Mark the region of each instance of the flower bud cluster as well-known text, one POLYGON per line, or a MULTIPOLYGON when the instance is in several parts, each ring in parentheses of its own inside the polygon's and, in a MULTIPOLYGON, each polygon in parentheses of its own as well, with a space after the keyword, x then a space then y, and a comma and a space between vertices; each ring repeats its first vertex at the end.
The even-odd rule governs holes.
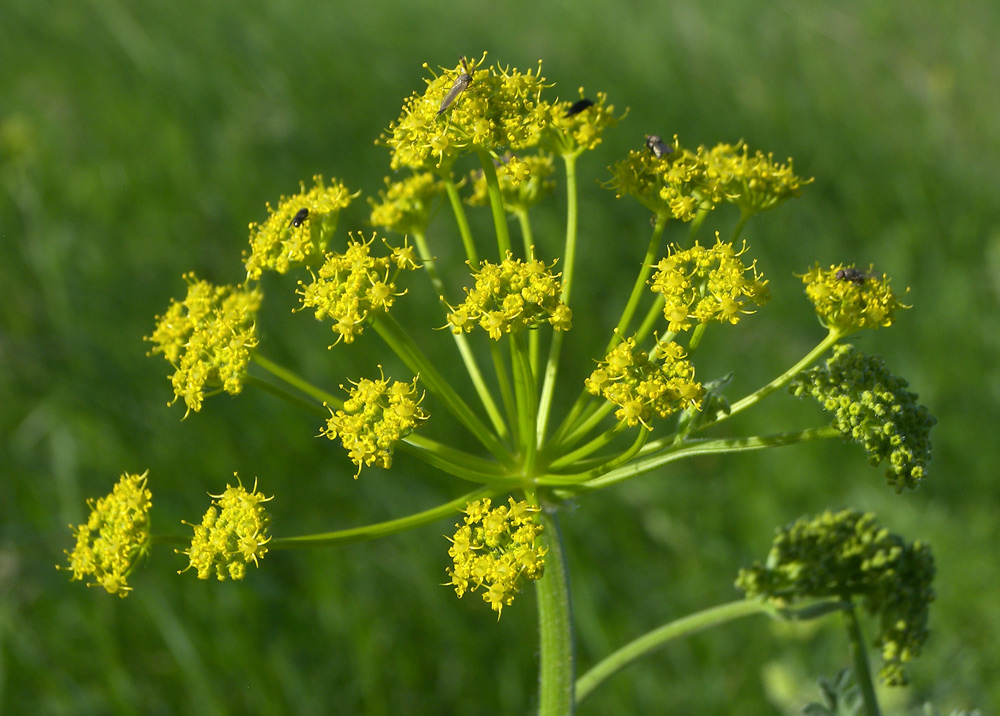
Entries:
POLYGON ((255 320, 262 298, 260 290, 237 286, 213 286, 206 281, 198 281, 192 272, 183 276, 189 287, 186 297, 181 303, 173 299, 166 313, 158 318, 153 334, 145 339, 154 344, 149 354, 161 353, 176 369, 171 379, 176 400, 183 397, 188 411, 200 411, 207 386, 216 386, 232 395, 241 392, 251 351, 258 343, 255 320))
POLYGON ((931 585, 935 571, 930 545, 917 541, 910 544, 877 524, 873 515, 846 510, 836 513, 827 511, 811 519, 803 519, 778 530, 766 563, 740 570, 736 585, 748 598, 765 597, 782 609, 799 599, 818 598, 859 599, 869 615, 878 616, 879 628, 875 644, 881 651, 883 663, 879 676, 889 685, 906 684, 905 664, 918 656, 927 635, 928 605, 935 598, 931 585))
POLYGON ((437 176, 428 172, 420 172, 395 183, 385 178, 387 189, 379 192, 379 202, 369 198, 372 209, 370 220, 373 225, 401 234, 424 233, 429 223, 432 201, 444 192, 444 184, 437 176))
POLYGON ((665 301, 664 315, 668 322, 668 330, 675 333, 691 328, 693 322, 702 323, 715 322, 736 324, 742 314, 754 312, 746 307, 752 303, 760 307, 770 299, 767 281, 757 274, 754 261, 748 267, 739 259, 747 250, 745 243, 738 253, 732 244, 722 242, 717 235, 716 244, 709 249, 696 242, 690 249, 681 249, 673 244, 667 257, 659 261, 651 281, 651 289, 662 295, 665 301))
POLYGON ((401 247, 392 247, 390 256, 377 258, 370 255, 370 248, 374 240, 374 235, 367 241, 354 239, 353 234, 345 252, 341 254, 333 252, 327 254, 325 261, 309 285, 299 281, 302 307, 314 309, 317 320, 333 318, 332 330, 338 335, 335 344, 340 342, 351 343, 357 335, 361 334, 365 323, 371 314, 387 311, 402 293, 397 293, 394 281, 400 270, 414 270, 418 267, 412 247, 405 244, 401 247))
POLYGON ((880 277, 860 271, 853 266, 832 265, 829 270, 821 269, 818 264, 802 276, 808 298, 814 305, 818 317, 827 328, 845 335, 864 328, 888 327, 892 324, 897 310, 910 308, 898 300, 889 285, 889 278, 884 274, 880 277))
MULTIPOLYGON (((496 170, 500 191, 505 209, 510 213, 525 212, 540 202, 553 191, 556 183, 549 178, 555 173, 553 156, 548 154, 540 154, 521 157, 510 156, 499 162, 496 170)), ((472 172, 471 179, 473 193, 466 200, 471 206, 483 206, 489 203, 487 183, 482 170, 472 172)))
POLYGON ((451 539, 449 555, 453 560, 453 567, 446 570, 451 579, 448 585, 453 586, 460 599, 466 592, 474 592, 481 587, 486 587, 482 597, 500 617, 503 607, 511 604, 522 580, 538 580, 543 574, 546 549, 536 543, 544 527, 534 519, 540 508, 509 497, 508 504, 491 509, 491 499, 467 503, 464 524, 456 524, 457 531, 451 539))
POLYGON ((89 577, 88 586, 100 585, 108 592, 124 598, 132 588, 127 585, 127 578, 149 546, 151 493, 147 488, 146 472, 141 475, 123 474, 111 493, 96 500, 88 500, 90 511, 87 522, 74 528, 76 544, 72 551, 66 551, 73 580, 83 580, 89 577))
POLYGON ((701 145, 694 151, 681 147, 675 135, 670 151, 631 150, 627 157, 611 167, 612 177, 607 186, 615 191, 618 197, 630 195, 658 215, 687 222, 694 219, 698 211, 709 211, 722 202, 735 203, 747 216, 772 207, 790 197, 799 195, 802 184, 809 183, 794 175, 790 159, 787 165, 775 164, 771 155, 765 155, 758 151, 751 156, 745 144, 720 144, 710 150, 701 145))
POLYGON ((501 336, 548 323, 556 330, 568 331, 572 324, 572 310, 561 301, 562 286, 559 278, 560 274, 553 275, 550 269, 540 260, 524 261, 513 258, 509 252, 507 258, 499 264, 483 261, 474 273, 475 287, 471 289, 466 288, 467 299, 448 314, 448 321, 453 333, 471 332, 477 324, 489 333, 491 339, 500 340, 501 336))
POLYGON ((237 580, 244 579, 247 564, 252 560, 256 567, 268 550, 266 545, 270 538, 266 532, 271 520, 262 504, 272 499, 257 492, 256 483, 249 493, 240 483, 236 488, 229 485, 222 495, 210 495, 215 499, 205 515, 201 525, 191 525, 194 529, 194 536, 189 549, 183 552, 191 560, 187 569, 195 569, 199 579, 208 579, 213 573, 220 582, 228 578, 237 580))
POLYGON ((316 261, 322 256, 336 228, 340 210, 348 206, 358 193, 351 194, 343 184, 335 180, 326 186, 322 177, 318 175, 313 178, 316 185, 307 191, 303 182, 300 193, 287 198, 282 196, 276 211, 267 204, 268 218, 262 225, 250 223, 250 252, 243 255, 248 279, 257 280, 264 269, 284 274, 291 268, 316 261))
POLYGON ((590 393, 601 396, 620 408, 615 413, 616 418, 631 427, 641 423, 646 429, 651 430, 650 420, 654 417, 665 418, 677 411, 689 408, 698 408, 704 392, 700 383, 694 381, 694 369, 681 346, 673 342, 660 342, 656 359, 652 361, 647 353, 637 348, 634 338, 629 337, 613 348, 585 382, 586 387, 590 393))
POLYGON ((379 380, 361 379, 349 392, 349 399, 345 401, 342 410, 332 410, 323 434, 332 440, 339 437, 351 460, 358 468, 355 478, 360 474, 362 466, 375 464, 387 470, 391 465, 395 443, 406 436, 429 417, 419 404, 423 396, 418 394, 416 388, 416 377, 410 384, 396 381, 391 384, 382 376, 379 380))
POLYGON ((908 383, 890 373, 881 357, 865 355, 849 344, 838 346, 825 364, 800 373, 788 387, 795 397, 813 396, 834 417, 833 424, 844 438, 864 446, 872 466, 888 461, 885 474, 887 482, 900 492, 905 488, 913 489, 926 475, 926 468, 931 456, 930 431, 936 421, 925 407, 917 403, 917 395, 906 390, 908 383))

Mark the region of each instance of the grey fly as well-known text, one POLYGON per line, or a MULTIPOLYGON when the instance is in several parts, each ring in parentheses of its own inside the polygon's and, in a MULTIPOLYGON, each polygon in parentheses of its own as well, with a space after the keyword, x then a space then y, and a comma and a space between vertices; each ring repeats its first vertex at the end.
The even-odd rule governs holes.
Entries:
POLYGON ((673 152, 673 148, 666 144, 659 135, 646 135, 646 139, 645 143, 647 147, 657 158, 661 158, 673 152))
POLYGON ((461 93, 467 89, 472 82, 472 78, 469 72, 465 56, 461 58, 462 71, 457 78, 446 96, 442 101, 437 112, 437 116, 440 116, 455 100, 461 93))

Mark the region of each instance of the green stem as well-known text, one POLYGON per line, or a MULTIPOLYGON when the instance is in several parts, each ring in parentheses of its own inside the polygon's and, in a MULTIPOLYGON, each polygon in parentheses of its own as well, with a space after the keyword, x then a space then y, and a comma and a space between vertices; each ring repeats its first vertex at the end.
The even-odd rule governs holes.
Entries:
POLYGON ((467 503, 497 494, 498 490, 485 488, 476 490, 453 500, 428 510, 397 519, 360 527, 325 533, 293 537, 275 537, 268 544, 268 549, 277 550, 303 549, 332 546, 369 540, 404 531, 437 521, 445 517, 455 515, 466 507, 467 503))
POLYGON ((499 253, 499 258, 502 262, 511 250, 509 231, 507 223, 507 216, 505 211, 495 167, 492 158, 489 153, 478 147, 476 151, 482 165, 484 178, 486 182, 495 229, 499 253))
POLYGON ((456 184, 450 175, 442 178, 459 230, 470 268, 475 269, 480 265, 466 214, 456 184))
POLYGON ((261 379, 251 375, 247 375, 244 380, 245 384, 253 386, 277 397, 299 408, 308 413, 321 418, 329 418, 329 412, 324 407, 281 388, 261 379))
POLYGON ((734 230, 731 242, 734 245, 739 238, 747 222, 754 214, 741 208, 741 216, 734 230))
POLYGON ((651 238, 627 303, 616 328, 615 333, 605 350, 605 355, 611 351, 624 337, 639 305, 650 274, 653 268, 661 247, 663 235, 667 222, 667 216, 658 214, 651 238))
POLYGON ((880 708, 878 703, 870 670, 863 636, 854 605, 842 612, 849 639, 851 657, 854 664, 855 676, 860 688, 867 716, 880 716, 880 708))
POLYGON ((524 481, 521 476, 512 476, 496 463, 450 447, 426 437, 412 433, 397 444, 398 447, 428 464, 456 477, 479 483, 514 487, 523 485, 524 481))
POLYGON ((826 337, 797 363, 766 385, 732 405, 728 414, 720 412, 716 415, 714 420, 708 421, 697 429, 700 430, 720 422, 756 404, 772 393, 788 384, 795 376, 814 362, 833 345, 843 337, 841 333, 831 330, 826 337))
POLYGON ((279 379, 322 403, 326 403, 340 409, 343 401, 330 393, 319 388, 290 370, 266 358, 255 351, 251 356, 253 362, 279 379))
MULTIPOLYGON (((626 429, 626 424, 620 421, 612 428, 599 435, 584 445, 577 449, 560 455, 560 457, 550 463, 549 468, 557 471, 570 465, 578 460, 586 457, 609 443, 621 434, 626 429)), ((570 443, 563 446, 565 449, 570 443)), ((643 429, 642 432, 648 432, 643 429)))
POLYGON ((376 314, 373 324, 378 333, 389 346, 403 361, 411 371, 418 374, 430 392, 443 402, 449 411, 479 439, 486 448, 499 460, 507 466, 511 465, 510 455, 498 439, 475 414, 396 321, 389 314, 376 314))
MULTIPOLYGON (((524 247, 524 254, 527 261, 533 261, 535 257, 533 241, 533 234, 528 212, 522 208, 515 211, 521 231, 524 247)), ((528 337, 529 345, 530 364, 533 375, 538 376, 539 371, 540 338, 541 332, 537 330, 531 330, 528 337)))
POLYGON ((689 636, 709 628, 721 625, 737 619, 756 614, 768 614, 774 611, 760 600, 741 600, 710 608, 668 623, 636 639, 612 653, 590 669, 576 681, 576 699, 579 703, 602 682, 629 664, 655 650, 672 640, 689 636))
POLYGON ((539 620, 540 672, 539 716, 571 716, 574 710, 574 662, 570 594, 561 534, 555 514, 543 510, 541 520, 545 528, 542 538, 548 550, 545 556, 545 569, 543 577, 536 582, 539 620))
MULTIPOLYGON (((576 156, 571 154, 563 155, 566 172, 567 200, 567 218, 566 235, 562 277, 562 301, 568 305, 570 301, 570 292, 572 288, 578 235, 578 192, 576 178, 576 156)), ((552 336, 538 411, 538 434, 540 443, 544 441, 551 409, 563 338, 563 332, 556 330, 552 336)))
POLYGON ((521 333, 510 335, 510 343, 512 366, 517 404, 518 431, 522 470, 525 476, 531 476, 534 470, 538 441, 536 419, 537 398, 534 376, 531 371, 530 360, 525 342, 521 333))
MULTIPOLYGON (((508 436, 508 429, 501 416, 491 393, 485 381, 469 345, 467 337, 464 332, 455 333, 450 331, 478 395, 495 430, 501 440, 508 436)), ((427 271, 433 286, 441 300, 445 302, 445 295, 443 283, 436 269, 436 265, 429 250, 424 233, 414 233, 414 239, 422 264, 427 271)))
POLYGON ((644 457, 602 475, 599 468, 575 475, 547 475, 536 478, 536 484, 553 486, 560 485, 574 485, 574 492, 590 491, 611 486, 645 473, 674 461, 698 455, 735 453, 789 445, 816 439, 826 439, 840 436, 840 431, 830 426, 764 436, 703 440, 694 440, 676 443, 672 436, 647 444, 640 452, 644 457))

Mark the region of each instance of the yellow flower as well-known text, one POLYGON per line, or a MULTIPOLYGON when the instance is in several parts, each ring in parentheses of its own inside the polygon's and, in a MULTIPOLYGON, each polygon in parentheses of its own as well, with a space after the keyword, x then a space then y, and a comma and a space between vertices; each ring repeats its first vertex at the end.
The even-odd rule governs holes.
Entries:
POLYGON ((382 374, 379 380, 361 379, 349 392, 349 399, 345 401, 342 410, 331 410, 331 415, 322 434, 332 440, 339 437, 351 460, 358 468, 355 478, 359 477, 362 466, 375 464, 386 469, 391 467, 394 445, 430 417, 419 405, 423 397, 417 395, 416 378, 410 383, 394 382, 391 386, 382 374))
POLYGON ((103 587, 110 593, 124 598, 132 588, 127 585, 127 578, 135 568, 139 558, 147 553, 149 548, 151 493, 146 487, 148 471, 141 475, 124 473, 109 495, 87 503, 91 510, 88 520, 74 529, 76 545, 72 551, 66 551, 73 580, 83 580, 90 576, 89 586, 97 584, 103 587))
MULTIPOLYGON (((505 155, 504 161, 497 162, 497 177, 505 209, 511 213, 527 211, 551 193, 556 183, 549 178, 556 172, 552 155, 541 154, 521 157, 505 155)), ((487 184, 482 170, 472 172, 471 179, 473 194, 465 201, 474 206, 483 206, 489 203, 487 184)))
POLYGON ((215 393, 223 390, 232 395, 241 392, 251 351, 258 343, 255 320, 262 298, 259 288, 248 289, 243 286, 213 286, 206 281, 198 281, 192 272, 183 276, 188 285, 187 297, 181 302, 172 299, 166 314, 157 317, 157 324, 152 336, 144 338, 154 344, 149 355, 160 353, 176 369, 171 379, 176 399, 183 398, 189 411, 200 411, 207 386, 215 387, 215 393))
POLYGON ((381 138, 392 151, 391 167, 444 172, 461 154, 478 149, 497 154, 507 150, 520 150, 537 144, 550 116, 549 104, 541 99, 540 94, 546 86, 539 72, 522 72, 501 67, 480 69, 487 58, 485 52, 479 62, 469 64, 464 60, 453 69, 426 81, 428 86, 423 94, 414 93, 404 104, 402 113, 381 138))
POLYGON ((900 302, 890 287, 888 277, 884 274, 880 277, 872 273, 872 267, 865 273, 853 266, 833 265, 826 271, 817 264, 801 277, 806 285, 807 295, 814 305, 818 317, 827 328, 845 335, 864 328, 888 327, 892 324, 896 311, 910 307, 900 302))
POLYGON ((684 350, 674 342, 661 342, 658 346, 658 356, 652 361, 648 353, 637 348, 634 337, 629 337, 613 348, 585 382, 586 389, 592 394, 601 396, 619 407, 614 416, 631 427, 641 424, 648 430, 652 430, 650 422, 653 417, 665 418, 675 412, 693 407, 698 408, 705 389, 694 378, 694 368, 687 359, 684 350))
POLYGON ((360 335, 366 322, 372 314, 387 311, 404 292, 396 292, 395 280, 400 271, 418 269, 412 250, 405 244, 399 248, 392 248, 383 240, 392 252, 390 256, 377 258, 370 255, 370 248, 376 235, 367 241, 354 239, 353 234, 344 254, 328 253, 325 261, 309 285, 299 281, 302 307, 314 309, 317 320, 328 318, 333 319, 332 329, 338 336, 335 344, 341 341, 352 343, 356 335, 360 335))
POLYGON ((693 323, 724 322, 736 324, 742 314, 752 313, 749 304, 762 305, 770 299, 767 283, 755 270, 755 261, 748 266, 739 259, 747 250, 745 243, 738 253, 732 244, 722 242, 716 232, 716 245, 709 248, 703 247, 697 242, 689 249, 684 250, 673 244, 668 256, 659 262, 650 283, 653 291, 661 294, 665 300, 664 315, 668 322, 668 330, 674 333, 689 329, 693 323))
POLYGON ((607 105, 607 93, 597 92, 595 101, 584 98, 583 88, 579 88, 580 99, 574 103, 563 101, 551 105, 549 125, 543 136, 543 144, 552 151, 562 155, 577 155, 586 150, 591 150, 600 144, 604 130, 617 124, 626 115, 627 111, 620 117, 614 116, 614 105, 607 105))
POLYGON ((451 579, 446 586, 452 586, 459 598, 484 586, 483 598, 500 617, 503 607, 511 605, 523 579, 536 580, 543 575, 546 549, 536 544, 544 527, 534 519, 539 507, 509 497, 508 504, 491 509, 491 499, 467 503, 464 524, 456 524, 457 531, 449 540, 452 544, 448 551, 454 566, 446 571, 451 579))
POLYGON ((392 182, 386 177, 386 189, 379 192, 380 202, 369 197, 369 202, 372 207, 370 218, 372 224, 401 234, 424 233, 429 221, 432 201, 444 191, 444 183, 432 173, 420 172, 398 182, 392 182))
POLYGON ((251 561, 258 567, 258 562, 268 551, 266 545, 270 538, 267 533, 270 518, 262 504, 272 499, 257 492, 256 480, 253 489, 249 492, 239 483, 237 487, 228 486, 222 495, 210 495, 213 499, 212 505, 205 514, 201 525, 191 525, 195 530, 190 548, 182 552, 191 560, 185 570, 194 568, 199 579, 208 579, 213 573, 220 582, 228 578, 236 580, 244 578, 247 564, 251 561))
POLYGON ((359 193, 351 194, 342 183, 333 180, 328 187, 318 174, 313 179, 316 185, 307 191, 303 182, 299 193, 287 198, 282 196, 276 211, 267 204, 268 218, 262 225, 251 223, 250 252, 244 256, 248 279, 257 280, 265 269, 284 274, 292 267, 309 264, 322 256, 336 227, 340 210, 346 207, 359 193))
POLYGON ((706 155, 707 173, 720 187, 725 201, 736 204, 746 214, 752 215, 774 207, 788 199, 800 195, 802 186, 811 183, 813 179, 803 180, 794 173, 791 159, 785 164, 774 163, 773 154, 767 154, 757 151, 751 156, 745 144, 741 142, 736 145, 719 144, 706 155))
POLYGON ((562 289, 559 274, 553 275, 550 268, 538 260, 524 262, 508 253, 506 260, 498 264, 483 261, 474 275, 476 281, 474 289, 465 288, 467 299, 449 313, 448 320, 454 333, 471 332, 477 324, 495 340, 500 340, 501 336, 537 326, 547 321, 556 330, 570 330, 573 312, 560 300, 562 289))

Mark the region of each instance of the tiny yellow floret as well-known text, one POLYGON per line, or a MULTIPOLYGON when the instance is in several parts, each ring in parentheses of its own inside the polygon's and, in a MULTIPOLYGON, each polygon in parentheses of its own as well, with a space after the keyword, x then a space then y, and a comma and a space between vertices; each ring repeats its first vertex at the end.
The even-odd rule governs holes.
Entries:
POLYGON ((331 415, 322 434, 332 440, 339 437, 351 460, 358 468, 355 478, 359 476, 363 466, 375 465, 387 469, 391 466, 395 443, 426 421, 429 416, 420 406, 423 396, 417 393, 415 377, 411 383, 395 381, 391 384, 382 374, 378 380, 362 379, 354 384, 341 410, 330 409, 331 415))
POLYGON ((257 492, 257 485, 249 492, 244 488, 236 475, 238 482, 236 487, 228 486, 222 495, 213 495, 212 505, 205 514, 201 525, 191 525, 194 529, 194 536, 189 549, 181 552, 189 557, 189 565, 184 569, 195 569, 199 579, 207 579, 213 575, 220 581, 228 579, 240 580, 245 576, 247 564, 252 561, 258 567, 258 560, 267 553, 270 537, 267 533, 270 517, 262 504, 272 499, 257 492))
POLYGON ((263 296, 258 288, 249 289, 244 286, 214 286, 208 282, 197 280, 193 272, 183 276, 188 285, 188 293, 183 301, 172 300, 165 315, 156 317, 157 324, 152 335, 144 339, 154 344, 149 355, 160 353, 176 369, 171 379, 176 399, 183 398, 188 412, 200 410, 208 387, 211 394, 222 391, 234 395, 241 392, 251 352, 258 344, 255 320, 263 296))
POLYGON ((826 271, 817 264, 802 276, 807 296, 814 305, 818 318, 829 329, 844 335, 866 328, 888 327, 893 323, 896 311, 911 307, 900 302, 890 287, 888 275, 874 275, 871 265, 867 271, 862 271, 853 265, 832 265, 826 271))
POLYGON ((453 567, 447 570, 450 580, 446 585, 454 588, 459 598, 482 587, 484 588, 483 598, 500 617, 503 607, 511 605, 523 579, 538 580, 543 574, 546 549, 536 543, 544 527, 534 518, 541 508, 524 501, 508 498, 508 504, 493 508, 490 499, 467 503, 464 524, 456 524, 457 532, 450 538, 449 556, 453 559, 453 567))
POLYGON ((66 551, 73 580, 83 580, 89 577, 88 586, 100 585, 110 593, 124 598, 131 590, 126 579, 133 571, 138 561, 149 550, 151 493, 146 487, 148 471, 141 474, 123 474, 109 495, 96 500, 90 499, 87 503, 91 511, 86 523, 73 528, 77 544, 72 551, 66 551))

